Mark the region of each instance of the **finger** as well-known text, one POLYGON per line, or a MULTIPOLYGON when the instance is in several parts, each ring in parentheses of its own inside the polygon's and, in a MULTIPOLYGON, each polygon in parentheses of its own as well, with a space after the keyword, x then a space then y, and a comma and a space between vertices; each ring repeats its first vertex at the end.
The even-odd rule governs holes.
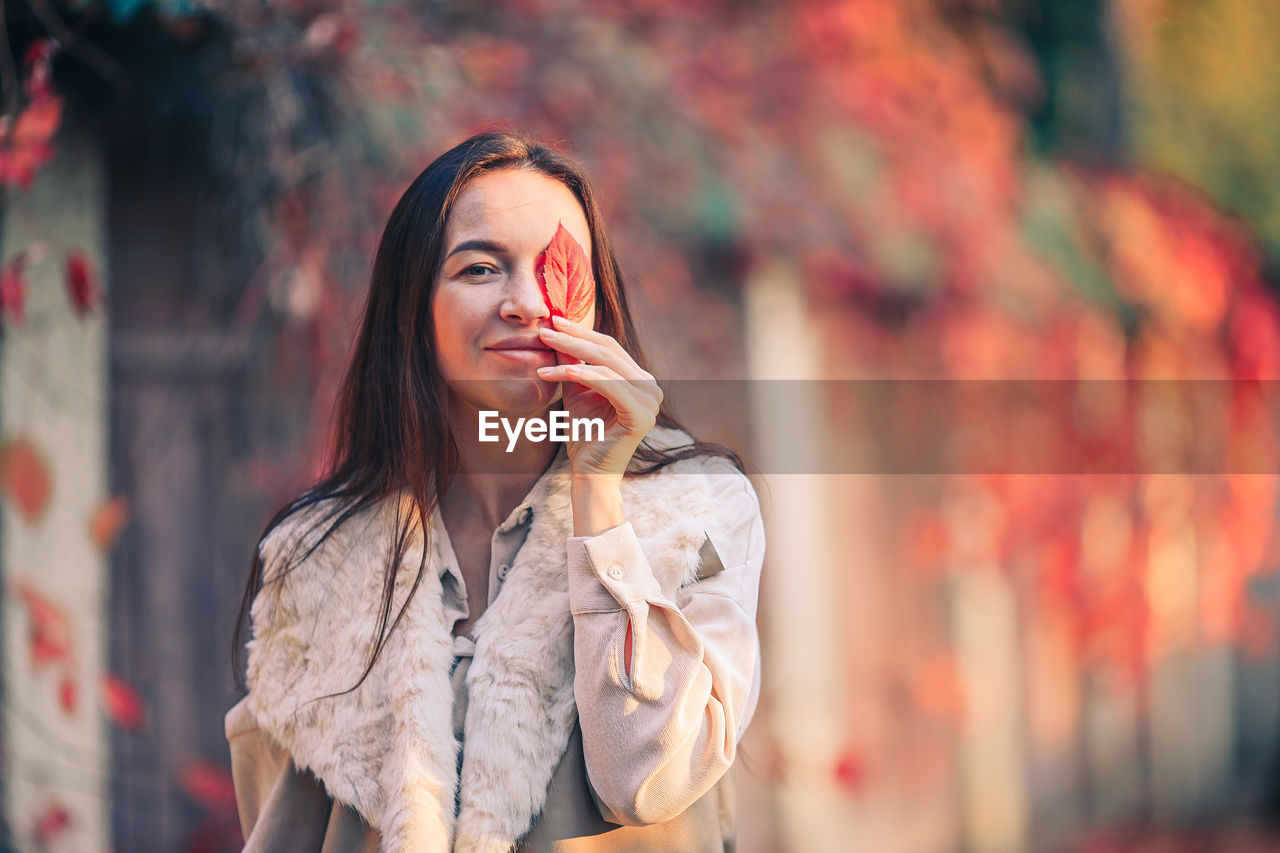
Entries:
POLYGON ((578 381, 584 376, 590 376, 602 379, 606 379, 621 384, 630 384, 610 368, 604 365, 576 362, 538 367, 537 372, 540 377, 552 381, 578 381))
MULTIPOLYGON (((660 406, 664 395, 652 375, 640 369, 628 355, 622 370, 618 370, 617 358, 611 362, 602 360, 610 357, 609 352, 594 343, 546 330, 547 334, 542 336, 547 343, 571 361, 559 364, 554 367, 564 367, 579 363, 598 364, 609 367, 613 376, 634 384, 636 393, 651 401, 654 409, 660 406)), ((550 381, 564 381, 569 377, 562 371, 549 371, 539 368, 539 375, 550 381)), ((604 336, 607 340, 612 341, 608 336, 604 336)))
MULTIPOLYGON (((607 366, 620 378, 633 383, 656 405, 660 405, 663 395, 653 376, 639 367, 630 356, 620 349, 616 352, 610 347, 543 328, 541 336, 545 343, 563 356, 574 361, 607 366)), ((614 341, 605 335, 606 340, 614 341)))
POLYGON ((540 378, 551 382, 578 381, 577 375, 570 372, 571 368, 600 368, 598 375, 630 386, 629 390, 637 401, 642 404, 647 403, 655 412, 660 405, 664 394, 655 382, 637 382, 620 377, 616 372, 606 366, 580 363, 564 363, 562 364, 539 367, 537 371, 540 378))
POLYGON ((545 380, 553 382, 571 381, 566 371, 568 367, 574 365, 567 363, 555 365, 542 366, 537 369, 537 373, 539 377, 545 380))
POLYGON ((568 381, 580 383, 604 397, 614 408, 620 420, 635 425, 648 424, 650 428, 656 420, 656 407, 649 405, 638 397, 632 383, 620 377, 610 369, 601 365, 568 365, 563 367, 568 381))
POLYGON ((540 337, 545 344, 557 351, 580 359, 585 362, 608 365, 612 367, 623 367, 619 362, 619 355, 600 343, 544 327, 539 330, 540 337))
POLYGON ((591 363, 609 364, 621 375, 629 379, 653 379, 634 360, 628 352, 611 336, 558 316, 553 316, 552 321, 556 328, 547 328, 548 334, 543 336, 543 342, 558 349, 564 346, 566 352, 578 356, 591 363), (586 350, 575 349, 575 340, 594 347, 586 350))

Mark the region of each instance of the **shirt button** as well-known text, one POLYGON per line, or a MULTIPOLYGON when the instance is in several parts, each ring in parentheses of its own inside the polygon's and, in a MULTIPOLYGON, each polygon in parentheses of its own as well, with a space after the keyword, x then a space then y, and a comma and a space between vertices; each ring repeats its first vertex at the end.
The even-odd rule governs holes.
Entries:
POLYGON ((623 575, 623 567, 617 563, 608 568, 608 575, 615 580, 620 579, 623 575))
POLYGON ((502 564, 498 567, 497 574, 498 581, 504 581, 509 571, 510 566, 507 564, 502 564))

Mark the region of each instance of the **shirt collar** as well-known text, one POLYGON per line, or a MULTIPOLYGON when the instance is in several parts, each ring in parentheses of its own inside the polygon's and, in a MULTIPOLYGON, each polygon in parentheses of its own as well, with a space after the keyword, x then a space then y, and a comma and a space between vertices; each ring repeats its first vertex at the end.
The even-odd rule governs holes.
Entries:
MULTIPOLYGON (((567 466, 567 454, 562 444, 556 455, 541 476, 532 485, 522 501, 514 507, 507 517, 497 528, 498 533, 507 533, 531 523, 535 510, 534 506, 535 500, 534 496, 542 482, 563 467, 567 466)), ((451 561, 445 560, 440 568, 440 577, 449 572, 460 578, 459 568, 447 564, 451 561)))

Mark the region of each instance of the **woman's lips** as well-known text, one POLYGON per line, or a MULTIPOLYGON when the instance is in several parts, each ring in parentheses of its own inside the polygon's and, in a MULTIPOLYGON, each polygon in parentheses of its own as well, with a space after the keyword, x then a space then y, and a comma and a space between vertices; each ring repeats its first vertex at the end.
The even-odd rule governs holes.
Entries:
POLYGON ((543 365, 551 365, 556 363, 554 350, 546 348, 506 348, 502 349, 490 349, 489 351, 510 360, 525 363, 543 365))

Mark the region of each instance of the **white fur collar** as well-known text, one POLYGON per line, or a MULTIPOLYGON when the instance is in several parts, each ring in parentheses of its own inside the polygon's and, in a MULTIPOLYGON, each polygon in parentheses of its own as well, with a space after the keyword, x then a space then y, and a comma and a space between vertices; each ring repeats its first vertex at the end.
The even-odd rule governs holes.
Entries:
MULTIPOLYGON (((248 664, 249 705, 261 727, 288 751, 297 767, 312 771, 336 800, 353 806, 382 836, 383 851, 455 850, 470 853, 507 851, 530 827, 545 803, 546 790, 576 722, 572 625, 567 590, 566 540, 572 533, 568 461, 563 449, 528 495, 534 513, 527 537, 498 596, 473 627, 477 651, 467 674, 468 708, 461 779, 452 727, 452 634, 442 609, 440 577, 446 557, 438 512, 430 515, 431 549, 419 589, 362 687, 337 697, 319 698, 351 687, 364 669, 381 593, 382 567, 390 556, 398 509, 408 512, 408 499, 388 499, 349 519, 299 567, 278 579, 286 560, 306 552, 327 525, 307 531, 319 510, 310 507, 277 526, 260 544, 266 583, 253 605, 248 664), (461 804, 455 827, 454 806, 459 784, 461 804)), ((623 508, 667 596, 696 576, 699 550, 713 510, 700 460, 689 460, 623 483, 623 508)), ((396 584, 392 615, 397 614, 412 584, 423 548, 418 534, 410 541, 396 584)), ((688 443, 687 434, 658 427, 649 433, 649 444, 668 446, 688 443)))

